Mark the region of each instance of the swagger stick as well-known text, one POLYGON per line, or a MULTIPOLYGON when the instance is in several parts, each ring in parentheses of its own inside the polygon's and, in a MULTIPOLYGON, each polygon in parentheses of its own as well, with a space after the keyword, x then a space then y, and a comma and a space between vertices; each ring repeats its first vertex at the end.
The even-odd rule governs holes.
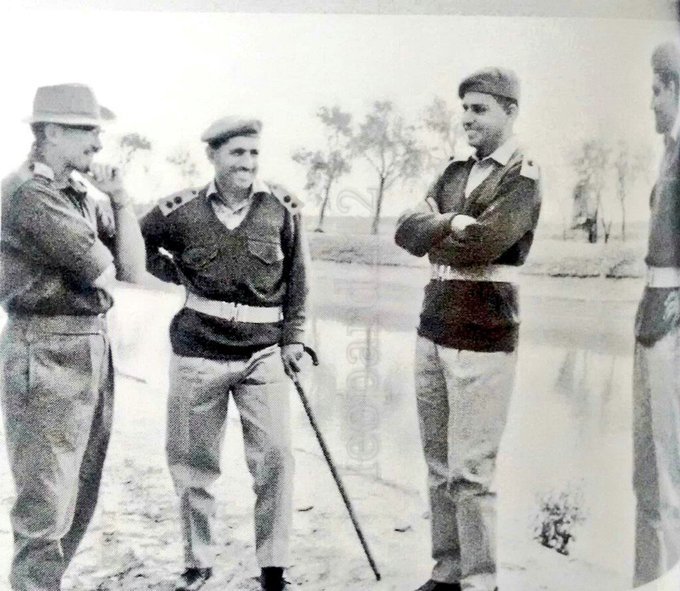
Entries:
MULTIPOLYGON (((327 464, 334 479, 348 513, 367 559, 377 581, 381 581, 381 576, 378 570, 360 526, 356 517, 351 503, 341 479, 336 469, 330 453, 314 417, 313 413, 298 377, 297 374, 293 374, 291 378, 294 384, 327 464)), ((305 346, 304 349, 311 359, 314 366, 319 365, 319 360, 314 350, 309 347, 305 346)))

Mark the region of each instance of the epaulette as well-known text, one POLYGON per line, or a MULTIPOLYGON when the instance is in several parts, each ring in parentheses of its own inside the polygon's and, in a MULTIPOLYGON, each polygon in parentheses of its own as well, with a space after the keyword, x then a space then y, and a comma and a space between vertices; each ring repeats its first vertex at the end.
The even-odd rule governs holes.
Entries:
POLYGON ((522 166, 520 172, 520 176, 534 180, 538 180, 540 176, 540 171, 538 166, 532 158, 525 156, 522 162, 522 166))
POLYGON ((304 206, 304 203, 284 187, 280 185, 271 183, 267 183, 270 193, 289 211, 293 214, 299 213, 304 206))
POLYGON ((172 194, 159 200, 158 202, 158 206, 162 214, 166 216, 196 198, 199 194, 199 190, 194 188, 188 188, 172 194))

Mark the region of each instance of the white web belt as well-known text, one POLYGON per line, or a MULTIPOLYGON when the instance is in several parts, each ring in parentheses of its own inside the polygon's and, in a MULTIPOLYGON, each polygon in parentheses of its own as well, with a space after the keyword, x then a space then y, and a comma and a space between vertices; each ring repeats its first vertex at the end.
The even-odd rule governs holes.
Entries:
POLYGON ((238 322, 253 323, 275 323, 283 319, 283 315, 281 307, 264 307, 254 306, 206 298, 196 294, 189 292, 184 306, 204 314, 238 322))
POLYGON ((502 282, 517 283, 519 276, 519 268, 515 266, 505 265, 491 265, 472 267, 456 268, 446 265, 439 265, 433 264, 431 270, 431 275, 432 279, 441 280, 484 281, 491 282, 502 282))
POLYGON ((646 286, 654 288, 675 288, 680 287, 680 269, 673 267, 653 267, 651 266, 647 268, 646 279, 646 286))

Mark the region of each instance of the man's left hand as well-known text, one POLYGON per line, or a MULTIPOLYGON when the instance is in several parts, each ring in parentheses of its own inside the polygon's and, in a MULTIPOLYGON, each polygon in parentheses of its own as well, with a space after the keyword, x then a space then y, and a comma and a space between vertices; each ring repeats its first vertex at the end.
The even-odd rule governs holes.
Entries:
POLYGON ((294 344, 283 345, 281 348, 281 354, 285 371, 288 375, 292 377, 301 370, 300 363, 299 363, 304 354, 304 346, 299 343, 292 343, 294 344))
POLYGON ((680 319, 680 291, 674 290, 667 295, 664 305, 664 313, 663 318, 665 323, 669 324, 673 327, 677 326, 680 319))
POLYGON ((90 168, 88 178, 94 185, 98 189, 109 196, 113 207, 123 207, 129 203, 129 199, 123 185, 122 176, 119 168, 107 165, 93 163, 90 168))

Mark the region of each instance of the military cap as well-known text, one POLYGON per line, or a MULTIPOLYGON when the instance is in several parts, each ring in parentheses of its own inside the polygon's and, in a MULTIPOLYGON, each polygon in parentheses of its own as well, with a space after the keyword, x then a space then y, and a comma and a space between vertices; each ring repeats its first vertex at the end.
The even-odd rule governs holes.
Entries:
POLYGON ((495 67, 488 67, 475 72, 462 81, 459 86, 459 97, 462 99, 467 92, 479 92, 509 98, 519 103, 520 89, 519 80, 514 72, 508 69, 503 69, 495 67))
POLYGON ((263 125, 260 120, 234 116, 230 116, 216 120, 202 133, 201 140, 210 144, 217 142, 224 142, 233 137, 244 135, 258 135, 263 125))
POLYGON ((655 49, 652 56, 652 65, 654 72, 658 73, 667 72, 675 73, 680 75, 680 50, 677 44, 669 41, 658 46, 655 49))

